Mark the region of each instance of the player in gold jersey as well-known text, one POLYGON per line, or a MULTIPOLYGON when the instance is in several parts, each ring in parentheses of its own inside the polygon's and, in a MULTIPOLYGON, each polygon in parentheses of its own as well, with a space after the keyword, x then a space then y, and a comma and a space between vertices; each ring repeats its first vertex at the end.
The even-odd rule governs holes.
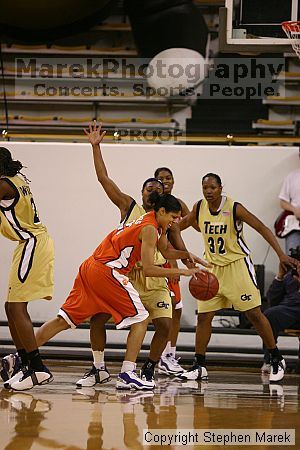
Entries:
POLYGON ((41 223, 27 180, 20 172, 23 166, 21 162, 13 160, 11 154, 8 149, 0 146, 0 231, 3 236, 18 243, 14 253, 12 264, 10 270, 8 291, 5 309, 11 336, 17 349, 17 355, 8 355, 1 360, 1 376, 5 383, 5 387, 14 389, 14 384, 22 378, 28 390, 35 385, 47 383, 51 381, 53 377, 42 361, 37 346, 30 317, 27 310, 28 302, 38 299, 51 299, 53 292, 53 280, 54 246, 45 226, 41 223), (17 360, 21 364, 16 364, 17 360))
POLYGON ((212 272, 217 276, 219 283, 219 293, 209 301, 198 301, 198 321, 196 331, 195 363, 191 369, 179 376, 184 379, 200 379, 207 378, 207 372, 205 366, 205 353, 211 334, 211 323, 216 311, 225 308, 233 307, 237 310, 244 312, 257 331, 271 355, 271 366, 270 381, 276 382, 282 379, 284 375, 285 363, 276 345, 270 324, 260 309, 261 300, 256 281, 255 273, 249 250, 243 236, 243 221, 255 229, 267 241, 277 254, 282 265, 287 266, 298 266, 298 262, 284 254, 272 232, 255 216, 239 203, 234 201, 227 197, 222 195, 222 182, 218 175, 210 173, 203 177, 202 184, 204 199, 195 204, 193 210, 178 224, 182 230, 193 224, 198 224, 204 240, 205 248, 205 258, 213 265, 212 272))
MULTIPOLYGON (((171 294, 172 302, 172 323, 167 344, 161 356, 158 366, 158 372, 166 375, 173 376, 183 372, 183 370, 178 361, 180 360, 176 358, 176 345, 180 328, 180 321, 183 307, 179 282, 181 277, 173 277, 172 279, 168 279, 168 286, 171 294)), ((174 185, 174 179, 172 171, 166 167, 158 167, 154 173, 154 177, 161 181, 164 186, 164 193, 172 194, 172 192, 174 185)), ((183 218, 185 216, 190 212, 186 204, 181 199, 177 198, 181 205, 181 212, 183 218)), ((165 267, 171 267, 178 268, 177 260, 166 262, 165 267)))

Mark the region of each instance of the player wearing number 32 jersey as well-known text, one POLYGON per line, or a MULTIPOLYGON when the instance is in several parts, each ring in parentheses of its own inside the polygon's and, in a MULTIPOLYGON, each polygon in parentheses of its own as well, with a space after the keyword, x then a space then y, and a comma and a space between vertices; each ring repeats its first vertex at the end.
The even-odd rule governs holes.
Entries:
POLYGON ((236 210, 238 203, 233 201, 227 197, 223 196, 217 214, 209 209, 208 202, 204 199, 199 201, 197 205, 196 219, 203 236, 205 247, 205 258, 213 264, 213 272, 217 277, 220 284, 220 288, 216 297, 208 302, 198 302, 198 312, 211 311, 234 306, 236 310, 244 311, 260 305, 261 301, 257 285, 254 266, 250 257, 250 252, 244 240, 243 233, 243 223, 236 218, 236 210), (250 301, 244 301, 242 295, 246 293, 250 301))
POLYGON ((271 368, 270 381, 278 381, 282 379, 284 374, 285 363, 276 345, 270 324, 265 318, 260 309, 261 300, 256 281, 254 267, 250 258, 250 252, 243 239, 243 221, 255 229, 267 241, 277 254, 281 263, 286 266, 297 265, 297 261, 285 255, 271 231, 255 216, 239 203, 233 201, 222 194, 222 183, 220 178, 217 174, 209 173, 202 178, 203 199, 194 205, 193 211, 186 216, 179 224, 182 230, 195 223, 199 226, 204 240, 206 260, 213 264, 212 272, 217 276, 219 283, 219 291, 216 296, 207 301, 198 301, 198 320, 196 332, 196 342, 195 363, 191 369, 181 375, 182 379, 202 379, 208 377, 205 365, 205 352, 211 336, 211 323, 215 312, 223 308, 229 308, 233 307, 237 310, 245 312, 249 320, 263 340, 266 348, 270 349, 271 359, 271 368))

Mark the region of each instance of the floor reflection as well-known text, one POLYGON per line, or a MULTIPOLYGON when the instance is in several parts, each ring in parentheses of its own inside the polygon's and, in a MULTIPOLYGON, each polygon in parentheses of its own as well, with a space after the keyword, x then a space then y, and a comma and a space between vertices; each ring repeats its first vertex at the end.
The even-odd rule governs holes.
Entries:
MULTIPOLYGON (((115 380, 99 387, 76 389, 73 384, 81 373, 83 368, 74 367, 72 372, 68 366, 67 372, 62 368, 54 369, 55 381, 50 385, 38 387, 28 392, 17 393, 2 389, 0 393, 0 435, 1 449, 10 450, 63 449, 73 450, 82 449, 90 450, 94 449, 117 450, 126 449, 139 450, 143 449, 143 429, 213 429, 294 428, 300 431, 299 418, 299 391, 300 377, 296 375, 285 377, 284 384, 270 385, 267 379, 253 373, 211 372, 209 382, 189 381, 185 382, 159 377, 155 392, 115 391, 115 380)), ((221 446, 212 446, 206 445, 205 448, 221 448, 221 446)), ((158 446, 148 446, 149 449, 162 448, 158 446)), ((273 447, 261 446, 259 448, 271 449, 273 447)), ((176 449, 181 446, 171 446, 170 449, 176 449)))

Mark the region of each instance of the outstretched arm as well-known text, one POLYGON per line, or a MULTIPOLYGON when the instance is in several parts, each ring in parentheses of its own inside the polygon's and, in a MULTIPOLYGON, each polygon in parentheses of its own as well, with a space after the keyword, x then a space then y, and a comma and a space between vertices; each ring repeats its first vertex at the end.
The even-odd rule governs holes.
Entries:
POLYGON ((171 246, 165 233, 162 234, 158 242, 158 248, 160 252, 161 252, 165 259, 170 260, 174 260, 181 259, 184 264, 189 267, 195 263, 201 264, 206 267, 211 267, 211 265, 202 259, 188 251, 182 238, 179 228, 178 224, 172 224, 171 228, 169 228, 170 232, 169 238, 171 246), (187 256, 183 256, 185 252, 187 256))
POLYGON ((170 229, 169 230, 169 239, 174 248, 178 249, 179 250, 186 250, 186 248, 180 232, 190 226, 196 225, 199 230, 198 225, 196 221, 196 215, 197 203, 193 206, 193 210, 186 215, 177 223, 173 223, 170 229))
POLYGON ((198 231, 200 231, 197 221, 196 212, 198 203, 195 203, 191 212, 190 212, 181 219, 183 220, 180 220, 179 225, 180 231, 182 231, 191 226, 197 230, 198 231))
MULTIPOLYGON (((180 201, 181 207, 181 214, 183 218, 189 214, 190 212, 189 208, 187 206, 184 201, 178 198, 179 203, 180 201)), ((196 231, 200 232, 200 229, 196 220, 195 219, 191 225, 196 231)))
MULTIPOLYGON (((140 238, 142 241, 141 256, 141 260, 144 273, 145 277, 170 277, 178 275, 190 276, 196 274, 194 273, 200 272, 198 268, 187 269, 171 268, 164 268, 154 265, 154 257, 155 251, 157 244, 157 230, 152 226, 150 225, 143 228, 141 232, 140 238)), ((180 252, 183 253, 187 256, 187 252, 180 252)))
POLYGON ((85 129, 84 131, 87 136, 92 146, 93 152, 94 164, 98 180, 104 189, 107 195, 110 199, 120 210, 121 214, 121 218, 123 219, 127 212, 131 204, 133 199, 128 195, 122 192, 113 180, 109 178, 108 174, 102 155, 100 145, 106 133, 105 131, 101 131, 102 127, 102 123, 97 126, 96 120, 95 122, 89 124, 89 130, 85 129))
POLYGON ((246 223, 258 232, 271 246, 274 250, 278 256, 281 263, 285 268, 290 267, 298 267, 299 265, 298 261, 286 255, 285 254, 279 245, 275 237, 269 228, 262 223, 257 217, 250 212, 243 206, 237 203, 236 214, 237 219, 242 221, 246 223))
POLYGON ((206 267, 211 267, 211 265, 202 259, 185 249, 179 250, 174 249, 169 243, 166 237, 165 238, 163 234, 158 241, 158 248, 161 253, 165 259, 170 260, 177 260, 181 259, 185 265, 197 263, 202 265, 206 267))

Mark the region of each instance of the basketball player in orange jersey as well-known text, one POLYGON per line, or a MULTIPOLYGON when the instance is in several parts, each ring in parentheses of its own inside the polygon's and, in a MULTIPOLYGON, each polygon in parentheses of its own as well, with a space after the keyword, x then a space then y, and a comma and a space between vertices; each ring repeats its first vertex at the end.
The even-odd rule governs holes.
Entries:
POLYGON ((5 384, 9 378, 15 381, 19 379, 30 388, 34 386, 50 382, 54 378, 42 362, 34 334, 32 323, 27 309, 30 302, 39 299, 51 300, 53 292, 54 244, 45 227, 40 220, 27 178, 20 172, 24 165, 19 161, 13 160, 8 148, 0 147, 0 233, 5 237, 18 243, 15 250, 9 276, 9 284, 7 298, 5 306, 11 336, 16 347, 18 355, 6 355, 1 362, 1 376, 5 384))
MULTIPOLYGON (((158 371, 167 375, 173 376, 183 372, 183 370, 176 358, 176 345, 180 328, 180 322, 182 311, 182 303, 179 283, 180 279, 179 277, 168 278, 168 285, 172 298, 172 323, 168 341, 158 364, 158 371)), ((154 177, 161 181, 164 187, 164 193, 171 194, 174 186, 174 179, 172 171, 166 167, 161 167, 155 170, 154 177)), ((186 204, 182 200, 177 198, 181 205, 182 218, 190 212, 186 204)), ((178 267, 176 260, 166 262, 165 267, 178 267)))
POLYGON ((207 371, 205 365, 205 352, 211 336, 211 323, 216 311, 233 306, 236 310, 244 312, 262 339, 271 356, 271 363, 270 382, 278 382, 284 377, 285 363, 276 345, 270 323, 261 311, 260 307, 261 303, 260 294, 257 286, 254 267, 250 257, 250 252, 244 240, 243 233, 244 222, 253 228, 267 241, 277 254, 282 265, 287 266, 299 267, 298 261, 284 254, 272 232, 255 216, 239 203, 232 200, 226 196, 222 195, 222 183, 219 176, 210 172, 202 178, 203 199, 195 204, 192 211, 178 224, 182 230, 194 224, 198 224, 204 240, 206 259, 214 265, 212 271, 219 280, 219 291, 217 295, 208 301, 198 301, 198 321, 196 331, 195 363, 190 370, 178 376, 183 379, 207 379, 207 371))
MULTIPOLYGON (((105 238, 90 257, 81 265, 72 290, 65 302, 61 307, 56 318, 45 323, 36 333, 36 340, 40 346, 64 329, 74 328, 88 318, 100 313, 112 316, 118 330, 129 326, 133 328, 146 319, 149 315, 127 275, 138 261, 142 262, 145 276, 160 277, 178 275, 190 276, 200 271, 198 268, 186 269, 165 269, 154 264, 154 257, 157 246, 165 257, 173 259, 180 258, 198 261, 198 258, 185 251, 179 251, 167 248, 168 242, 165 233, 173 222, 177 221, 180 216, 181 207, 176 198, 171 195, 163 195, 153 192, 150 197, 154 210, 142 216, 135 221, 114 230, 105 238)), ((127 370, 118 375, 117 388, 153 389, 153 383, 144 379, 139 378, 130 364, 130 353, 140 351, 140 344, 136 349, 136 343, 131 340, 129 335, 126 351, 127 370)), ((27 389, 27 384, 22 379, 11 384, 11 388, 17 390, 27 389)))
MULTIPOLYGON (((144 276, 141 265, 139 263, 129 274, 130 280, 138 292, 143 303, 149 313, 149 319, 154 323, 155 331, 151 344, 149 357, 142 368, 142 376, 154 383, 153 376, 155 365, 159 359, 167 341, 171 325, 172 307, 170 294, 165 278, 153 278, 144 276)), ((112 179, 108 175, 100 147, 105 132, 101 133, 101 127, 91 123, 86 133, 93 148, 93 156, 97 177, 111 201, 119 208, 122 222, 126 223, 136 219, 146 212, 152 210, 153 206, 149 198, 150 193, 155 191, 161 194, 163 190, 162 183, 154 178, 150 178, 144 182, 142 189, 142 205, 138 205, 130 196, 122 192, 112 179)), ((90 333, 93 358, 93 367, 77 382, 77 386, 93 386, 97 383, 101 383, 109 377, 104 362, 104 350, 106 341, 105 324, 109 318, 102 314, 91 318, 90 323, 90 333)), ((147 321, 130 330, 130 339, 141 346, 147 329, 147 321)), ((155 264, 161 266, 166 262, 160 253, 155 253, 155 264)), ((126 371, 128 364, 124 362, 121 371, 126 371)), ((135 363, 138 353, 135 358, 131 363, 135 363)))

